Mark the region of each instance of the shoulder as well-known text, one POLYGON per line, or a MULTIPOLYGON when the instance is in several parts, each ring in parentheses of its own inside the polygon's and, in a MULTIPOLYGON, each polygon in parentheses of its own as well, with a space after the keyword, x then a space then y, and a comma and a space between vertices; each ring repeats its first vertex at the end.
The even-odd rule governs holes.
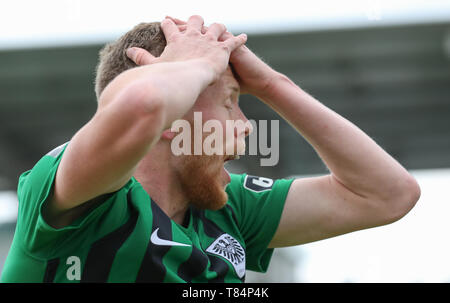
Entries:
POLYGON ((267 177, 251 175, 245 173, 243 174, 230 174, 231 180, 226 189, 227 194, 228 194, 235 198, 243 193, 251 195, 259 195, 264 193, 267 194, 268 192, 277 191, 282 187, 289 187, 293 180, 294 179, 275 179, 267 177))
POLYGON ((267 177, 245 174, 230 174, 231 180, 226 189, 226 192, 228 196, 228 204, 238 215, 238 217, 242 217, 254 212, 257 208, 259 212, 265 205, 269 205, 273 206, 278 205, 282 206, 285 200, 293 179, 274 179, 267 177))
POLYGON ((67 142, 53 149, 49 152, 40 158, 33 167, 33 168, 21 174, 19 178, 18 186, 19 192, 27 181, 30 183, 37 183, 38 185, 45 186, 44 179, 51 179, 53 178, 62 155, 69 142, 67 142))

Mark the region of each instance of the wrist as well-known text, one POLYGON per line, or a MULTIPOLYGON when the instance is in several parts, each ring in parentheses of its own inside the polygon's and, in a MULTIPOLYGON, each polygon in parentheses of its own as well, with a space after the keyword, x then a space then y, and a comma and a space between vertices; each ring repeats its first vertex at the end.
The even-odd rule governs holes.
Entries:
POLYGON ((219 78, 219 74, 217 72, 213 63, 206 59, 202 58, 197 58, 199 59, 195 59, 191 60, 194 65, 201 71, 202 78, 203 78, 206 84, 205 88, 206 87, 214 82, 219 78))

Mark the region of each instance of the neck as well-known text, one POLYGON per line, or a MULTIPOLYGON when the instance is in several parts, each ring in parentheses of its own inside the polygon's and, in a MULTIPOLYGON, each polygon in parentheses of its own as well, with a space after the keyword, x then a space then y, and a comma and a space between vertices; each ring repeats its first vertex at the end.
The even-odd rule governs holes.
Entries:
POLYGON ((160 156, 163 155, 169 155, 169 152, 158 150, 164 147, 157 147, 155 146, 153 151, 146 155, 139 163, 134 173, 134 176, 139 182, 155 203, 163 210, 166 215, 178 224, 182 224, 189 206, 188 201, 183 192, 179 183, 178 179, 173 170, 170 169, 170 160, 168 156, 160 156))

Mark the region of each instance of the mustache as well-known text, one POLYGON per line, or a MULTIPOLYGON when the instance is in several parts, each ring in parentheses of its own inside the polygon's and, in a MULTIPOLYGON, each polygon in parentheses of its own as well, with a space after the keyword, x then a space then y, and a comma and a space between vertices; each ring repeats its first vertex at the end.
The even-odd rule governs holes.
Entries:
MULTIPOLYGON (((211 149, 207 146, 203 146, 202 145, 203 149, 197 148, 202 152, 197 154, 193 152, 189 154, 184 154, 184 156, 191 157, 196 157, 203 156, 207 157, 222 156, 236 156, 245 155, 246 149, 246 144, 245 140, 241 140, 236 142, 227 142, 219 148, 214 145, 211 149)), ((194 147, 191 148, 194 150, 194 147)))

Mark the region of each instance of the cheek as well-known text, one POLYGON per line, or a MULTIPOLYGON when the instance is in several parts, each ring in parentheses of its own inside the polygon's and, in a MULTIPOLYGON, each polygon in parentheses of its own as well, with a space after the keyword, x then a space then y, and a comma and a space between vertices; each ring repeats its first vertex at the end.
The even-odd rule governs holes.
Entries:
POLYGON ((233 127, 236 120, 240 119, 235 109, 230 110, 223 105, 214 108, 215 110, 202 111, 202 122, 203 127, 202 132, 203 136, 202 144, 204 143, 206 138, 213 135, 213 133, 220 132, 222 136, 223 147, 225 154, 243 154, 245 151, 245 138, 236 138, 238 133, 244 132, 239 129, 240 125, 241 124, 237 124, 237 127, 233 127), (214 121, 214 123, 210 123, 209 127, 204 125, 209 121, 214 121), (230 130, 227 130, 227 120, 229 125, 230 130), (213 129, 210 125, 214 125, 213 129))
POLYGON ((241 140, 237 141, 237 154, 240 155, 245 155, 246 147, 246 145, 245 140, 241 140))
POLYGON ((230 155, 244 155, 245 153, 246 148, 246 144, 245 140, 241 139, 239 139, 234 136, 230 138, 226 138, 226 143, 225 154, 230 155))

